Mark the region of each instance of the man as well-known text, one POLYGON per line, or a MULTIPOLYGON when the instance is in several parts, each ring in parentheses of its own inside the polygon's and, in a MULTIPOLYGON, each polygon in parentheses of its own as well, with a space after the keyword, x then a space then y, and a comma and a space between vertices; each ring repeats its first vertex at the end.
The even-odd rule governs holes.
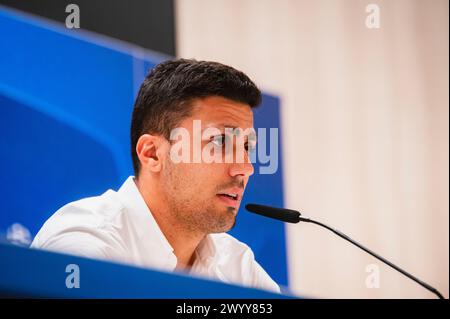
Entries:
POLYGON ((227 233, 234 225, 236 216, 249 176, 253 174, 253 167, 249 159, 250 135, 241 134, 245 145, 243 154, 239 154, 238 145, 230 134, 230 128, 238 141, 240 133, 253 128, 253 108, 260 104, 261 93, 252 81, 243 73, 228 66, 213 62, 180 59, 159 64, 149 74, 143 82, 135 102, 131 126, 131 148, 135 177, 129 177, 117 192, 109 190, 100 196, 84 199, 70 203, 58 210, 43 226, 32 243, 32 247, 64 252, 91 258, 97 258, 172 271, 178 270, 219 280, 279 292, 279 287, 256 261, 250 248, 227 233), (187 132, 188 140, 181 141, 177 132, 187 132), (237 152, 231 161, 224 160, 231 150, 237 152), (214 162, 204 158, 214 152, 214 162), (201 140, 196 139, 198 127, 201 131, 201 140), (181 162, 178 142, 187 147, 181 149, 181 162), (242 155, 243 161, 237 161, 238 155, 242 155))

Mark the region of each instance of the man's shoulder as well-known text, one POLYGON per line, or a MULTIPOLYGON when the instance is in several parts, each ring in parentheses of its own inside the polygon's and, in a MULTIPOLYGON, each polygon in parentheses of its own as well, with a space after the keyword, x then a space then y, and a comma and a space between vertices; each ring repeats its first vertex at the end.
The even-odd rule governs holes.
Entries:
POLYGON ((116 192, 109 190, 101 195, 92 197, 85 198, 68 203, 56 211, 44 224, 36 236, 32 246, 38 246, 44 242, 49 238, 56 236, 63 233, 78 232, 94 233, 107 230, 115 219, 122 215, 123 207, 117 197, 116 192))
POLYGON ((98 196, 88 197, 68 203, 57 211, 56 214, 70 214, 74 212, 80 212, 85 213, 86 217, 90 217, 99 221, 99 222, 103 222, 112 219, 118 215, 123 210, 123 206, 119 199, 116 192, 110 189, 98 196))
POLYGON ((51 216, 49 220, 68 219, 73 225, 80 224, 85 224, 94 227, 101 227, 121 214, 123 206, 119 200, 115 191, 107 190, 106 192, 98 196, 88 197, 68 203, 62 207, 51 216))

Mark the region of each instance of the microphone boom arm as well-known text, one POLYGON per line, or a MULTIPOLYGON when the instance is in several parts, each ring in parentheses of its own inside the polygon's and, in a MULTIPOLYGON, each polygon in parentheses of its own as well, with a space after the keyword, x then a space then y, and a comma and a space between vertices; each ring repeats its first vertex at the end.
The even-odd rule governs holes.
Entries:
POLYGON ((377 259, 381 261, 404 275, 409 278, 436 295, 441 299, 444 299, 443 295, 435 288, 426 283, 404 270, 394 264, 371 250, 365 247, 356 241, 339 231, 325 224, 315 220, 309 218, 303 217, 299 217, 299 221, 303 222, 312 223, 318 225, 327 229, 334 233, 338 236, 348 241, 359 248, 363 250, 377 259))
POLYGON ((362 245, 341 232, 325 224, 307 217, 302 217, 300 212, 294 210, 263 205, 255 204, 248 204, 244 207, 249 211, 256 214, 286 222, 293 223, 306 222, 318 225, 332 232, 356 246, 399 272, 433 293, 441 299, 445 299, 443 296, 438 290, 414 276, 367 248, 362 245))

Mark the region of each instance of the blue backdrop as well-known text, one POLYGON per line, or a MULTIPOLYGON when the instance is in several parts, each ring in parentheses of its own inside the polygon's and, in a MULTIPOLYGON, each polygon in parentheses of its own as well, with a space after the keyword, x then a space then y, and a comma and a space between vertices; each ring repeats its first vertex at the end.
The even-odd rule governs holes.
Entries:
MULTIPOLYGON (((46 219, 60 207, 68 202, 88 196, 99 195, 109 188, 117 189, 132 172, 129 142, 129 128, 134 97, 145 75, 151 67, 169 57, 146 51, 140 48, 78 30, 69 30, 58 24, 0 7, 0 183, 2 199, 0 203, 0 232, 5 233, 12 224, 19 223, 35 235, 46 219)), ((283 206, 283 190, 281 148, 279 149, 278 168, 275 174, 263 175, 258 173, 259 164, 255 163, 255 173, 251 179, 239 214, 236 226, 230 233, 253 248, 257 259, 274 279, 281 285, 287 285, 287 269, 284 225, 279 222, 265 219, 247 213, 243 207, 248 201, 283 206)), ((280 124, 278 98, 264 94, 262 106, 255 111, 255 127, 278 128, 280 124)))

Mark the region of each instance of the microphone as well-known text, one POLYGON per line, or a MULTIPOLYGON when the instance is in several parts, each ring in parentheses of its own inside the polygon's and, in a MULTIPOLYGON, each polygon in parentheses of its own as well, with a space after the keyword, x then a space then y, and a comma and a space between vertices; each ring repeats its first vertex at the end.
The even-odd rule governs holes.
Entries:
POLYGON ((361 249, 412 280, 436 295, 441 299, 445 299, 443 296, 438 290, 402 269, 391 262, 365 247, 341 232, 325 224, 307 217, 302 217, 300 212, 294 210, 274 207, 256 204, 248 204, 244 207, 250 212, 285 222, 294 223, 304 222, 316 224, 327 229, 361 249))
POLYGON ((301 220, 299 219, 301 215, 298 211, 282 208, 271 207, 262 205, 254 204, 247 204, 245 207, 248 211, 285 222, 293 223, 297 223, 301 220))

